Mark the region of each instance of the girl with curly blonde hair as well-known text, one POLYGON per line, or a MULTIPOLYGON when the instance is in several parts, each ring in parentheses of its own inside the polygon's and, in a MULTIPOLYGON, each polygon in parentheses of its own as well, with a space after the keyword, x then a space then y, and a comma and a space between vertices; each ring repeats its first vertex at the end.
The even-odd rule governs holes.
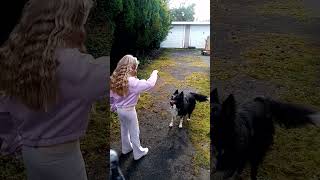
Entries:
POLYGON ((24 162, 27 172, 28 179, 57 179, 61 180, 82 179, 87 179, 84 161, 80 149, 79 137, 83 137, 87 129, 89 112, 93 102, 107 95, 108 58, 104 57, 96 59, 86 53, 85 43, 85 25, 91 8, 94 3, 90 0, 29 0, 25 6, 19 22, 15 27, 6 41, 0 48, 0 153, 5 154, 11 154, 21 149, 24 162))
POLYGON ((138 101, 140 93, 150 90, 155 86, 158 76, 158 71, 154 70, 148 80, 139 80, 137 77, 137 70, 139 63, 138 59, 130 55, 126 55, 119 61, 116 68, 113 73, 111 77, 110 88, 110 96, 111 110, 117 113, 120 120, 121 127, 121 131, 122 153, 126 154, 133 151, 133 155, 135 160, 137 160, 144 156, 148 153, 148 148, 143 148, 140 143, 139 133, 140 135, 138 120, 136 111, 135 107, 138 101))

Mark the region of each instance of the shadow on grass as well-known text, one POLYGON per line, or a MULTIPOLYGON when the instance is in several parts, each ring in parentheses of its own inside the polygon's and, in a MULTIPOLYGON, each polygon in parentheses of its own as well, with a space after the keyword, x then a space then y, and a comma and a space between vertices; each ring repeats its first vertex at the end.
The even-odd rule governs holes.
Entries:
MULTIPOLYGON (((300 104, 313 107, 320 110, 320 87, 319 83, 320 67, 320 51, 319 47, 313 45, 310 40, 295 35, 283 34, 262 33, 260 34, 254 34, 245 38, 240 38, 240 41, 246 42, 250 42, 248 47, 241 52, 242 62, 237 64, 233 62, 216 61, 217 68, 211 76, 215 79, 225 80, 227 82, 230 78, 239 74, 245 74, 257 80, 267 81, 281 88, 280 98, 282 101, 300 104), (229 68, 237 66, 235 69, 229 68)), ((320 175, 320 132, 319 128, 310 126, 294 129, 287 129, 277 126, 275 135, 274 144, 271 149, 267 154, 265 161, 259 171, 259 179, 319 179, 320 175)), ((247 168, 245 176, 250 176, 247 168)))

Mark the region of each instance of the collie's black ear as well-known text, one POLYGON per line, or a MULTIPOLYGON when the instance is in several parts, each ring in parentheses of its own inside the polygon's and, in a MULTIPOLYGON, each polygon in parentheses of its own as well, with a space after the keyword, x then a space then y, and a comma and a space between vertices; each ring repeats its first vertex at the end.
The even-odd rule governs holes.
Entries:
POLYGON ((213 103, 217 103, 220 104, 219 96, 218 95, 218 91, 216 87, 215 89, 211 91, 210 96, 210 100, 211 98, 213 103))
POLYGON ((178 94, 178 88, 174 93, 174 94, 178 94))
POLYGON ((229 105, 233 105, 231 106, 235 105, 235 99, 233 94, 230 94, 224 102, 223 101, 223 106, 229 105))
POLYGON ((222 107, 223 114, 227 117, 233 119, 235 115, 236 111, 236 102, 233 94, 230 94, 227 99, 223 102, 222 107))
POLYGON ((184 94, 182 90, 179 95, 180 96, 184 96, 184 94))

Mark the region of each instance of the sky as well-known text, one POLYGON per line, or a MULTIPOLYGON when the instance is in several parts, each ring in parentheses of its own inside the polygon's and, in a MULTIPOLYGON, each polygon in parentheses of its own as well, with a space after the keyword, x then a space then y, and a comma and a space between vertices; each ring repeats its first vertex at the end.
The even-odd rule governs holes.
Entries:
POLYGON ((195 21, 201 21, 210 20, 210 0, 170 0, 169 5, 170 8, 174 8, 179 7, 181 3, 186 3, 184 4, 189 5, 193 3, 195 4, 195 21))

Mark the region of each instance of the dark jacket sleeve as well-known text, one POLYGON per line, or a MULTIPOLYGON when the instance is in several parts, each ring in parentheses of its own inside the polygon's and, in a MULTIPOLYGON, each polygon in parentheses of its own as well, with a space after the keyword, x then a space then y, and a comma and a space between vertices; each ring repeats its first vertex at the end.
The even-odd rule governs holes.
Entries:
POLYGON ((70 87, 65 89, 68 95, 73 97, 85 99, 89 101, 95 101, 107 96, 109 93, 109 82, 108 84, 110 57, 102 57, 95 59, 92 55, 80 53, 78 50, 72 49, 60 54, 61 64, 59 65, 58 72, 60 79, 65 82, 66 87, 70 87))
POLYGON ((0 152, 3 152, 4 150, 4 143, 10 136, 12 132, 14 127, 13 122, 9 113, 5 112, 0 112, 0 152))
POLYGON ((10 113, 6 111, 5 105, 6 107, 6 105, 0 97, 0 154, 5 154, 7 153, 8 145, 10 142, 13 136, 15 136, 14 131, 15 133, 15 129, 14 122, 10 113))

